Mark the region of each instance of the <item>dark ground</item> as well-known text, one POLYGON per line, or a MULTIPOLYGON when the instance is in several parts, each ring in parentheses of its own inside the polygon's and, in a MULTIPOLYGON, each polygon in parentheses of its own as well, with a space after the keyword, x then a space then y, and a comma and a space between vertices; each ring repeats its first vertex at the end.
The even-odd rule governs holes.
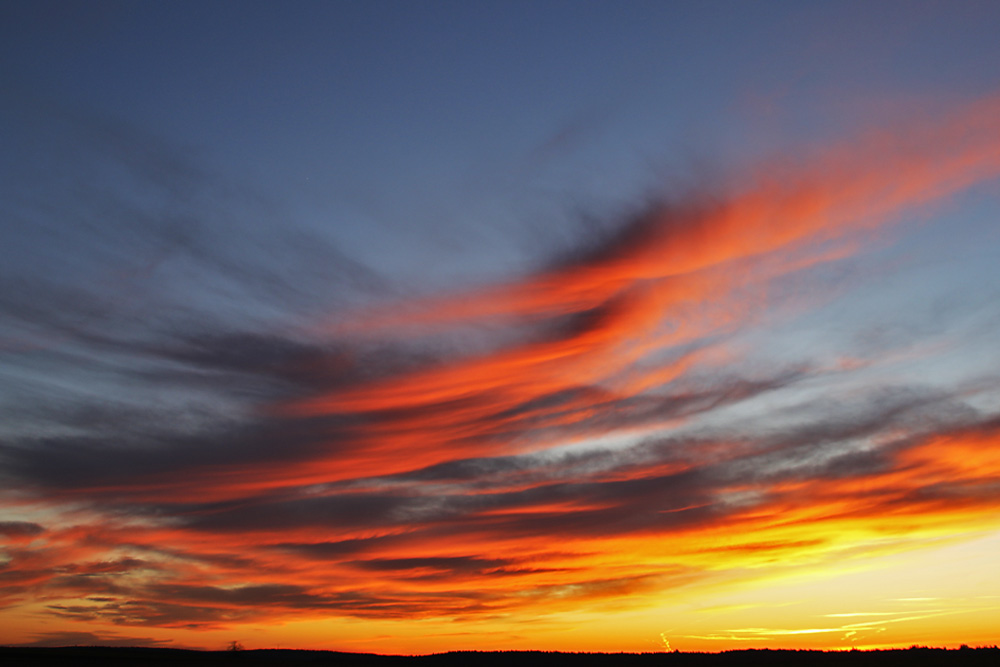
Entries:
POLYGON ((209 652, 156 648, 80 647, 46 648, 0 647, 0 664, 5 667, 58 665, 91 666, 171 665, 264 666, 399 667, 501 667, 527 665, 543 665, 547 667, 594 667, 608 665, 620 667, 700 667, 758 665, 818 666, 867 665, 882 667, 905 666, 1000 666, 1000 648, 954 649, 914 648, 902 650, 832 652, 777 650, 748 650, 717 653, 659 653, 637 654, 530 652, 456 652, 414 657, 278 649, 209 652))

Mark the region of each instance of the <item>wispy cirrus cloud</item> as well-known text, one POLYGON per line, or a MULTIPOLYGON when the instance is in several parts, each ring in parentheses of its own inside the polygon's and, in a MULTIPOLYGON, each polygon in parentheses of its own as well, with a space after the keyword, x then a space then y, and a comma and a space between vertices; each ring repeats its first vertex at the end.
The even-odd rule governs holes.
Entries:
MULTIPOLYGON (((639 605, 668 589, 904 549, 992 522, 1000 499, 1000 412, 982 407, 995 387, 983 381, 944 388, 889 381, 841 392, 834 382, 869 365, 791 362, 761 369, 736 342, 748 329, 763 327, 772 287, 861 252, 867 239, 905 212, 1000 174, 1000 106, 990 99, 937 123, 907 124, 753 171, 724 191, 646 207, 598 245, 521 279, 440 296, 301 317, 301 303, 282 311, 283 286, 307 300, 271 259, 251 253, 234 258, 208 231, 161 232, 177 242, 151 254, 142 271, 170 274, 170 290, 157 281, 136 286, 141 299, 89 286, 61 289, 42 279, 0 305, 26 338, 6 339, 25 385, 33 387, 32 411, 7 425, 0 453, 4 511, 19 518, 3 522, 3 601, 12 608, 44 600, 44 613, 78 622, 211 629, 251 621, 336 615, 370 618, 478 617, 518 610, 530 614, 608 603, 639 605), (187 278, 167 263, 191 264, 227 297, 180 307, 187 278), (233 282, 264 303, 228 316, 212 310, 236 297, 221 286, 233 282), (276 313, 294 320, 290 325, 263 326, 276 313), (130 316, 164 308, 145 325, 130 316)), ((156 152, 131 150, 136 137, 114 134, 112 160, 154 185, 195 183, 156 152)), ((100 242, 101 254, 114 254, 131 243, 100 242)), ((807 294, 794 307, 812 306, 807 294)))

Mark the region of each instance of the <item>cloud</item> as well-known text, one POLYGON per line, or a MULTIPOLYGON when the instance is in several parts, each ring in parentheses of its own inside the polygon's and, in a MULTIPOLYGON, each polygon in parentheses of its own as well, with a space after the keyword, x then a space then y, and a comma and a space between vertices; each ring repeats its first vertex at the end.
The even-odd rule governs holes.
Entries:
POLYGON ((113 633, 100 635, 91 632, 79 631, 62 631, 56 632, 43 633, 36 639, 30 642, 15 644, 21 647, 53 647, 76 646, 94 646, 149 647, 172 645, 172 640, 162 640, 146 637, 138 637, 124 636, 113 633))
POLYGON ((23 521, 5 521, 0 523, 0 535, 7 539, 16 541, 32 538, 44 532, 45 528, 36 523, 23 521))
MULTIPOLYGON (((26 392, 5 392, 0 464, 11 521, 2 522, 4 605, 43 601, 48 614, 72 621, 203 629, 253 621, 336 615, 370 618, 463 617, 643 603, 661 592, 788 567, 829 563, 907 548, 996 521, 1000 415, 982 398, 994 390, 988 382, 929 386, 891 377, 851 385, 848 380, 878 364, 830 364, 817 359, 760 365, 745 346, 747 330, 767 337, 772 288, 858 254, 866 240, 901 213, 1000 173, 997 102, 989 100, 940 123, 903 126, 786 163, 767 164, 715 195, 647 206, 606 237, 527 276, 436 297, 329 311, 358 285, 337 282, 338 296, 312 298, 317 279, 281 269, 296 242, 252 224, 244 239, 227 223, 204 222, 239 197, 126 128, 99 125, 75 131, 98 142, 101 169, 120 170, 152 194, 138 202, 104 189, 54 204, 53 218, 85 219, 94 240, 81 240, 82 264, 65 273, 42 273, 0 299, 0 312, 10 316, 3 335, 17 362, 2 372, 26 392), (143 231, 127 231, 133 215, 143 231)), ((323 243, 313 249, 350 274, 356 268, 323 243)), ((68 258, 76 231, 60 229, 55 255, 68 258)), ((36 201, 19 210, 24 219, 45 213, 36 201)), ((810 309, 810 294, 797 294, 792 308, 810 309)))

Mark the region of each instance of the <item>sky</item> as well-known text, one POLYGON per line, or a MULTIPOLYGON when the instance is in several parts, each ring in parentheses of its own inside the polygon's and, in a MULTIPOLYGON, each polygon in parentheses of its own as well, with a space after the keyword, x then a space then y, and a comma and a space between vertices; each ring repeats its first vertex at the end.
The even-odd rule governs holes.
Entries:
POLYGON ((2 1, 0 20, 0 644, 292 648, 415 654, 467 649, 633 651, 994 645, 1000 637, 1000 104, 1000 6, 990 2, 240 2, 2 1))

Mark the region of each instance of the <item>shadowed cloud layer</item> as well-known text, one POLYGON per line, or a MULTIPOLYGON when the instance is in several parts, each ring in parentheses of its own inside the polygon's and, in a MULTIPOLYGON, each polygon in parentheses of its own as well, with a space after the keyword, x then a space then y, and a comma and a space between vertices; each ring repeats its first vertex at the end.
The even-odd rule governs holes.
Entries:
POLYGON ((816 270, 855 257, 904 213, 1000 174, 1000 104, 989 99, 941 121, 911 123, 757 168, 718 192, 647 207, 621 224, 616 236, 529 276, 449 294, 393 302, 374 275, 335 249, 252 223, 239 251, 220 241, 230 207, 247 205, 241 196, 123 129, 80 121, 106 168, 142 185, 149 197, 130 203, 97 176, 64 202, 18 202, 19 217, 47 219, 56 229, 51 253, 69 258, 78 231, 58 230, 61 215, 96 219, 76 270, 87 279, 62 285, 4 270, 2 346, 13 363, 3 374, 16 389, 2 394, 0 604, 75 621, 202 629, 254 621, 343 616, 367 618, 463 618, 649 603, 672 591, 725 580, 753 580, 781 570, 891 553, 993 524, 1000 501, 1000 416, 989 376, 946 387, 870 373, 887 359, 853 357, 774 364, 757 361, 749 335, 763 335, 776 310, 805 313, 831 299, 827 293, 783 291, 791 282, 814 285, 816 270), (336 295, 310 299, 322 276, 336 295), (300 248, 309 261, 284 268, 300 248))

